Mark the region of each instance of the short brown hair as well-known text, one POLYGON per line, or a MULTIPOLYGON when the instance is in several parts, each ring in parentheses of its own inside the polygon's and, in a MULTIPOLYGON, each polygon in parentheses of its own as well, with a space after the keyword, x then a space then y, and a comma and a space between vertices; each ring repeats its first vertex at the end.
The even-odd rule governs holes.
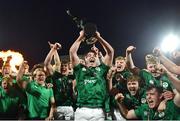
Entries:
POLYGON ((69 64, 70 63, 69 60, 65 60, 65 59, 61 61, 62 66, 64 64, 69 64))
POLYGON ((43 69, 45 68, 36 68, 33 72, 33 79, 36 75, 37 71, 41 71, 45 73, 46 77, 47 76, 47 72, 43 69))
POLYGON ((97 56, 97 53, 93 50, 91 50, 85 54, 85 58, 86 57, 88 53, 94 53, 95 56, 97 56))
POLYGON ((44 67, 44 64, 42 63, 39 64, 35 64, 32 69, 31 71, 33 78, 36 76, 36 72, 39 71, 43 71, 47 77, 47 73, 44 67))
POLYGON ((35 64, 31 70, 32 74, 37 68, 44 68, 44 64, 42 63, 38 64, 35 64))
POLYGON ((146 64, 158 64, 159 62, 158 58, 151 54, 148 54, 145 56, 146 64))
POLYGON ((125 60, 125 57, 121 56, 119 56, 115 58, 115 62, 117 60, 125 60))
POLYGON ((3 81, 9 82, 10 78, 11 80, 10 76, 5 76, 2 78, 2 82, 3 81))
POLYGON ((136 81, 140 82, 141 80, 142 79, 138 76, 136 75, 132 75, 127 78, 127 82, 132 81, 136 81))

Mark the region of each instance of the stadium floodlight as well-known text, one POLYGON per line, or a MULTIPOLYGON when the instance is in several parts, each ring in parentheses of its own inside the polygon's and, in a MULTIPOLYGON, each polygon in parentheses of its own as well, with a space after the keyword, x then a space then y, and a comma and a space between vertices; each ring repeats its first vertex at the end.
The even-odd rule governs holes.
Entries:
POLYGON ((177 50, 178 45, 179 47, 180 41, 178 37, 178 36, 171 34, 167 36, 163 39, 163 41, 161 45, 161 50, 164 52, 173 52, 176 48, 177 50))

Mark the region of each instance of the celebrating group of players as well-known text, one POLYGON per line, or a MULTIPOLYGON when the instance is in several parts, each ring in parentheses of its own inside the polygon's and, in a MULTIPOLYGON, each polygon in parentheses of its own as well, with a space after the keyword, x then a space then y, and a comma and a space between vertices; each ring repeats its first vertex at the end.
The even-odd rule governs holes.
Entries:
MULTIPOLYGON (((0 79, 1 86, 0 87, 0 119, 37 120, 72 120, 83 121, 124 120, 128 119, 151 120, 180 120, 180 79, 178 79, 178 75, 180 75, 180 66, 177 65, 164 56, 160 49, 155 48, 151 54, 146 55, 145 59, 146 63, 146 69, 141 69, 135 66, 132 57, 132 53, 136 48, 133 46, 129 46, 126 50, 126 57, 121 56, 115 57, 115 62, 113 65, 114 54, 114 50, 108 42, 102 38, 98 31, 95 36, 98 42, 102 46, 105 52, 103 55, 95 45, 85 54, 84 58, 80 58, 77 53, 78 50, 85 37, 84 31, 81 31, 79 36, 70 48, 69 53, 70 61, 60 59, 58 52, 61 48, 61 44, 57 43, 49 43, 50 47, 50 50, 46 57, 44 63, 36 64, 30 72, 27 61, 23 61, 17 73, 13 74, 8 60, 3 64, 0 79)), ((176 52, 175 56, 180 58, 180 52, 176 52)))

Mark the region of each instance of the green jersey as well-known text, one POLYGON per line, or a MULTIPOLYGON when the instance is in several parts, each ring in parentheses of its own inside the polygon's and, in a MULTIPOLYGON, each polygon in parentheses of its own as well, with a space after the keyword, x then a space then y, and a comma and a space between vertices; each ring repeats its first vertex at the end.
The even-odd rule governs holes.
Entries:
POLYGON ((133 97, 130 93, 126 93, 124 97, 125 97, 123 101, 124 105, 129 109, 136 109, 141 105, 146 103, 146 91, 142 88, 140 89, 139 89, 138 93, 134 96, 133 97))
POLYGON ((175 105, 173 100, 169 101, 166 104, 166 109, 162 112, 158 112, 155 110, 149 108, 148 105, 149 104, 146 104, 142 105, 135 110, 135 114, 139 119, 148 120, 180 120, 180 107, 178 107, 175 105))
MULTIPOLYGON (((0 119, 17 119, 17 111, 19 98, 17 97, 12 97, 7 93, 5 92, 3 88, 0 87, 0 119)), ((11 93, 10 91, 9 93, 11 93)))
POLYGON ((104 104, 106 100, 107 91, 106 82, 106 77, 109 67, 102 63, 100 65, 96 67, 92 67, 88 68, 85 66, 81 64, 78 64, 78 65, 74 67, 74 73, 76 77, 76 86, 78 95, 77 100, 77 106, 80 107, 86 106, 87 107, 94 107, 98 108, 99 107, 103 108, 104 104))
MULTIPOLYGON (((13 85, 13 90, 10 92, 14 93, 12 95, 19 98, 19 107, 20 109, 18 110, 24 111, 24 114, 27 110, 27 98, 26 91, 20 87, 19 86, 17 83, 13 85)), ((22 111, 21 113, 23 113, 22 111)))
POLYGON ((113 78, 112 81, 114 87, 118 89, 121 93, 127 93, 128 92, 126 82, 127 78, 131 75, 133 74, 128 70, 126 69, 121 72, 117 72, 115 73, 113 78))
POLYGON ((145 87, 142 87, 146 89, 147 86, 150 85, 155 85, 163 87, 164 90, 167 90, 172 91, 172 85, 166 74, 164 74, 160 76, 155 78, 154 76, 153 78, 153 75, 145 70, 141 70, 139 73, 139 75, 143 80, 145 84, 145 87))
POLYGON ((27 92, 28 102, 29 118, 45 118, 49 116, 50 102, 50 101, 53 96, 53 92, 52 88, 47 88, 46 86, 42 86, 37 83, 38 82, 32 81, 28 83, 26 90, 27 92))
POLYGON ((73 104, 73 92, 72 81, 76 78, 72 75, 68 75, 68 76, 63 75, 60 73, 56 71, 55 72, 52 77, 53 83, 53 87, 54 95, 56 103, 56 106, 72 106, 73 104))

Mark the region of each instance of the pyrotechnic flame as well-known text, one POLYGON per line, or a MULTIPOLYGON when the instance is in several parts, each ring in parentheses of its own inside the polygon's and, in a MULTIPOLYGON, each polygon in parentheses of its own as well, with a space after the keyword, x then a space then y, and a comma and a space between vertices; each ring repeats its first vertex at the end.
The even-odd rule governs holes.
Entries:
POLYGON ((2 58, 4 62, 8 60, 7 59, 10 55, 12 58, 10 61, 11 70, 14 72, 17 72, 18 71, 16 67, 17 66, 21 66, 19 65, 23 62, 24 58, 23 60, 23 55, 21 53, 9 50, 7 51, 1 51, 0 54, 0 58, 2 58))

